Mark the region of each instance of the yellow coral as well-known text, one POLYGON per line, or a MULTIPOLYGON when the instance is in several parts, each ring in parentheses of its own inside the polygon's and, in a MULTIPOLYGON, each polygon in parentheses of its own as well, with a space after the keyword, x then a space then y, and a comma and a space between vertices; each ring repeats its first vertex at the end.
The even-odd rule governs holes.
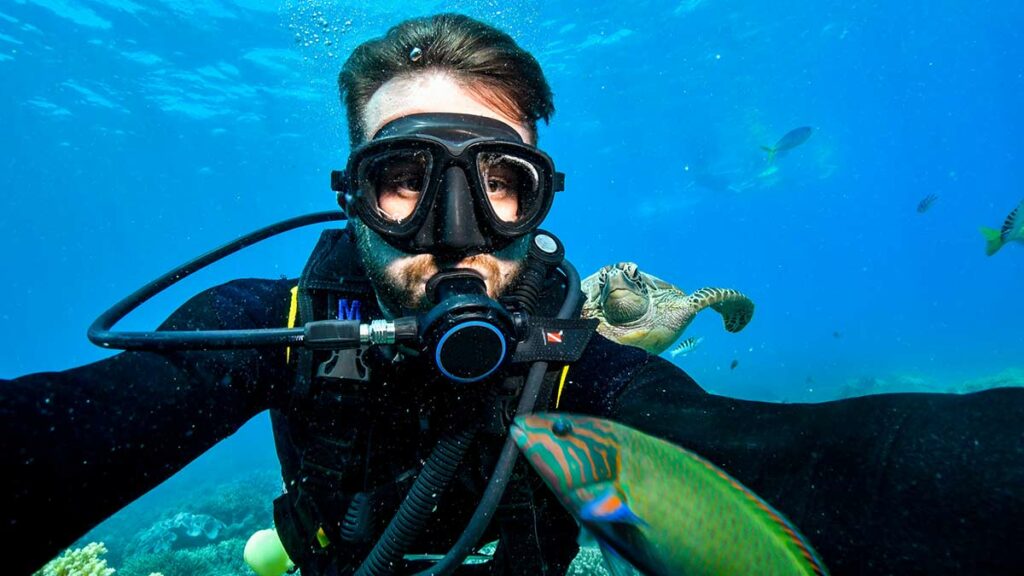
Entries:
POLYGON ((110 576, 116 571, 112 568, 107 568, 106 560, 99 558, 108 551, 102 542, 93 542, 82 548, 66 550, 64 554, 45 565, 35 576, 110 576))

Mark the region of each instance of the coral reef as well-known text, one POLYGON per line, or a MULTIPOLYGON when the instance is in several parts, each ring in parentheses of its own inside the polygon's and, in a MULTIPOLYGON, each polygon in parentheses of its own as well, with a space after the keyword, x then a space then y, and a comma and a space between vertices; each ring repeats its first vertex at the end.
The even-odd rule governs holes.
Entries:
POLYGON ((250 474, 242 479, 218 485, 212 490, 206 491, 201 498, 179 503, 164 513, 164 517, 138 533, 132 539, 119 563, 118 576, 147 576, 156 570, 170 576, 201 574, 217 576, 251 576, 252 572, 244 563, 243 553, 246 540, 253 532, 273 526, 272 501, 281 491, 279 472, 260 471, 250 474))
POLYGON ((161 521, 139 534, 134 549, 136 554, 147 554, 171 551, 172 549, 194 547, 216 541, 227 525, 216 518, 205 514, 194 514, 186 512, 179 512, 172 517, 161 521))
POLYGON ((592 546, 583 546, 567 572, 567 576, 608 576, 604 561, 600 549, 592 546))
POLYGON ((112 568, 107 567, 106 560, 99 557, 107 553, 105 545, 101 542, 92 542, 81 548, 67 550, 62 555, 46 564, 40 571, 36 572, 35 576, 109 576, 116 571, 112 568))
POLYGON ((216 490, 197 500, 189 506, 189 511, 198 514, 203 514, 219 519, 228 526, 224 537, 229 538, 236 536, 247 537, 257 530, 272 526, 273 520, 272 502, 282 491, 280 473, 276 470, 271 473, 265 472, 254 472, 241 479, 220 485, 216 490))
POLYGON ((232 539, 191 549, 169 551, 157 553, 131 555, 117 572, 117 576, 147 576, 158 570, 168 576, 208 575, 213 576, 252 576, 252 572, 243 561, 244 539, 232 539))
MULTIPOLYGON (((170 487, 161 486, 99 525, 84 536, 79 545, 92 541, 105 542, 108 551, 105 557, 110 565, 120 568, 130 556, 137 553, 141 534, 181 513, 209 516, 225 524, 216 540, 204 539, 192 541, 187 546, 201 546, 230 538, 248 538, 254 531, 272 526, 272 501, 281 491, 281 478, 279 468, 260 468, 238 476, 233 480, 225 481, 221 478, 205 477, 200 473, 185 474, 182 481, 172 478, 170 487)), ((185 548, 183 540, 170 548, 185 548)))
POLYGON ((163 518, 138 531, 126 547, 125 553, 119 560, 119 564, 133 556, 177 551, 202 547, 225 540, 237 538, 246 538, 254 532, 272 525, 272 500, 280 490, 276 475, 266 474, 254 474, 247 478, 221 485, 198 500, 178 504, 177 509, 166 510, 163 518))

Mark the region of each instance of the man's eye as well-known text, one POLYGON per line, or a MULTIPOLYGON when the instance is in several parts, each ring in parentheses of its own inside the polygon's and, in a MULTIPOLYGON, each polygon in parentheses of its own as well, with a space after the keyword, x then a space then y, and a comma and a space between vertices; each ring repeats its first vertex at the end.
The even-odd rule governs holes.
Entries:
POLYGON ((410 175, 397 175, 388 179, 386 183, 386 187, 390 192, 409 193, 419 193, 422 187, 423 181, 422 177, 410 175))
POLYGON ((492 194, 505 194, 509 192, 511 188, 510 184, 506 180, 495 178, 491 178, 487 180, 488 192, 492 194))
POLYGON ((493 170, 486 177, 485 183, 489 194, 504 197, 516 196, 520 192, 521 186, 521 181, 516 174, 506 170, 493 170))

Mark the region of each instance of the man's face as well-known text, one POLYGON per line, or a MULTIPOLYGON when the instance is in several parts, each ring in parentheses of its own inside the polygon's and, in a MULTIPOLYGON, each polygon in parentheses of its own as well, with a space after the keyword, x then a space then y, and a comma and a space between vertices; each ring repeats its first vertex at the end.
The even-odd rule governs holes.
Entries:
MULTIPOLYGON (((425 294, 425 282, 440 271, 456 268, 470 268, 483 275, 490 297, 495 298, 503 293, 517 276, 528 249, 529 234, 498 251, 488 254, 479 254, 455 260, 429 254, 409 254, 395 248, 357 219, 351 222, 356 235, 358 252, 386 314, 394 316, 409 312, 427 310, 430 306, 425 294)), ((447 75, 439 72, 425 72, 416 76, 394 79, 381 86, 368 102, 363 119, 368 139, 387 123, 410 114, 432 112, 461 113, 494 118, 514 128, 526 143, 533 144, 533 139, 527 127, 490 107, 447 75)))

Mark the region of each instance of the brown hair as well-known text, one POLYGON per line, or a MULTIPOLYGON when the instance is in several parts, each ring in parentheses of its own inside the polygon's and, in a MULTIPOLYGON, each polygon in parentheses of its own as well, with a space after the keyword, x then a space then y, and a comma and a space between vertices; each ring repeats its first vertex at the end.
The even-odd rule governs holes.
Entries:
POLYGON ((385 36, 370 40, 358 46, 345 62, 338 79, 340 94, 347 111, 350 140, 353 147, 366 139, 363 116, 368 101, 383 84, 394 78, 427 70, 434 70, 448 73, 488 104, 507 116, 520 121, 527 126, 535 140, 537 120, 548 121, 554 110, 551 90, 536 59, 517 45, 510 36, 484 23, 460 14, 441 14, 406 20, 391 28, 385 36))

